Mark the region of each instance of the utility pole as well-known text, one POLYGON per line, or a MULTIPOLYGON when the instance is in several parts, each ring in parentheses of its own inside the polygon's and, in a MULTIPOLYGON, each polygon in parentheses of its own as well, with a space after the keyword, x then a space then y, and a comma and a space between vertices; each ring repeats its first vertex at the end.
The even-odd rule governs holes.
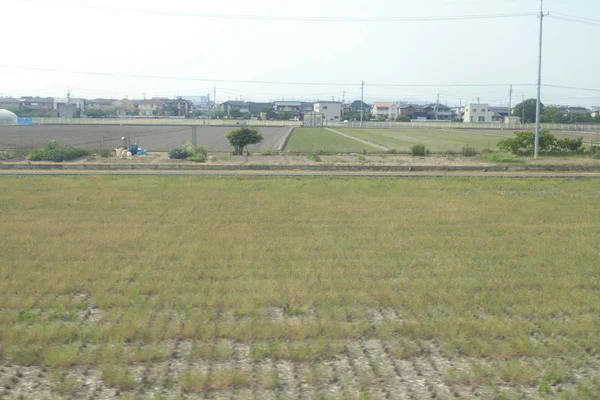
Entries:
POLYGON ((513 86, 511 83, 509 93, 509 103, 508 118, 507 123, 510 123, 510 118, 512 111, 512 98, 513 90, 513 86))
POLYGON ((345 90, 343 91, 342 102, 345 103, 345 99, 346 91, 345 90))
POLYGON ((360 119, 360 127, 362 127, 363 117, 363 113, 364 95, 364 87, 365 83, 363 80, 361 83, 361 100, 360 119))
POLYGON ((480 97, 477 97, 477 104, 480 104, 480 97))
POLYGON ((437 99, 435 111, 435 117, 436 121, 439 120, 439 108, 440 94, 438 91, 437 98, 437 99))
POLYGON ((214 112, 214 110, 216 106, 216 91, 217 89, 215 85, 214 90, 213 103, 213 107, 212 108, 213 112, 211 114, 211 119, 214 112))
POLYGON ((542 57, 543 35, 543 19, 545 16, 543 6, 543 0, 540 0, 541 5, 540 14, 540 23, 539 46, 539 51, 538 74, 537 94, 536 117, 535 140, 534 158, 536 159, 539 158, 539 136, 540 130, 541 108, 541 91, 542 69, 542 57))

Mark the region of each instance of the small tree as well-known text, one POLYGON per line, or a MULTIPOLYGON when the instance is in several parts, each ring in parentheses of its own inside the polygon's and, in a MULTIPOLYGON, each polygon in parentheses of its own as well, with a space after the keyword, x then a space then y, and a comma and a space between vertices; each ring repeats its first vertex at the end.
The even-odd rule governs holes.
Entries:
POLYGON ((262 143, 263 137, 257 129, 246 127, 242 127, 229 133, 227 137, 231 145, 234 149, 233 155, 243 155, 245 149, 248 145, 262 143))
MULTIPOLYGON (((503 140, 498 143, 498 147, 502 150, 517 155, 529 155, 534 152, 535 138, 534 132, 515 132, 515 137, 503 140)), ((541 130, 539 137, 539 152, 545 152, 549 151, 556 145, 556 138, 546 130, 541 130)))

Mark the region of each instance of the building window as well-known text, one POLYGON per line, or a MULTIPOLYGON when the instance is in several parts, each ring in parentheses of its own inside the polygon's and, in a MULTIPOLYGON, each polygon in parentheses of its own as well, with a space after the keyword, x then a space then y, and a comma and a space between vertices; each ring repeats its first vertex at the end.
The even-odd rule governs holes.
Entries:
POLYGON ((477 109, 473 109, 473 113, 476 113, 477 111, 477 109))
POLYGON ((485 117, 484 116, 480 116, 479 118, 479 122, 485 122, 485 117))
POLYGON ((328 107, 329 106, 323 106, 323 108, 325 111, 328 107))

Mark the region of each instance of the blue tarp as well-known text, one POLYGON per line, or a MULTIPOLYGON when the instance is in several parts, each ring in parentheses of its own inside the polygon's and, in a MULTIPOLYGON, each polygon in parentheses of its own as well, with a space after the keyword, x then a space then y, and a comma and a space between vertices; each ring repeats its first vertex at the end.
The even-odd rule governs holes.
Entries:
POLYGON ((33 125, 33 118, 29 117, 19 117, 18 120, 18 125, 33 125))

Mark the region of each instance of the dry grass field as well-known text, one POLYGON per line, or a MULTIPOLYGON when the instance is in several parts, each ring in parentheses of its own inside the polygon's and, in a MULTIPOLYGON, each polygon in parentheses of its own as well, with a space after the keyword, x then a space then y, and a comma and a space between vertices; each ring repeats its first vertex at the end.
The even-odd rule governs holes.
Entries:
POLYGON ((0 177, 0 399, 198 399, 472 399, 597 399, 600 392, 600 213, 600 182, 596 180, 434 179, 429 180, 107 177, 0 177))
MULTIPOLYGON (((122 144, 121 137, 130 137, 132 142, 152 151, 169 151, 173 148, 192 141, 192 126, 177 126, 103 125, 36 125, 34 126, 0 127, 0 149, 32 149, 41 147, 50 140, 56 140, 59 145, 82 147, 92 150, 103 149, 113 149, 122 144)), ((223 127, 217 126, 197 126, 197 143, 211 151, 228 151, 232 150, 225 135, 240 126, 223 127)), ((251 151, 276 150, 281 143, 290 127, 258 127, 259 131, 263 134, 264 139, 261 144, 249 146, 251 151)))

